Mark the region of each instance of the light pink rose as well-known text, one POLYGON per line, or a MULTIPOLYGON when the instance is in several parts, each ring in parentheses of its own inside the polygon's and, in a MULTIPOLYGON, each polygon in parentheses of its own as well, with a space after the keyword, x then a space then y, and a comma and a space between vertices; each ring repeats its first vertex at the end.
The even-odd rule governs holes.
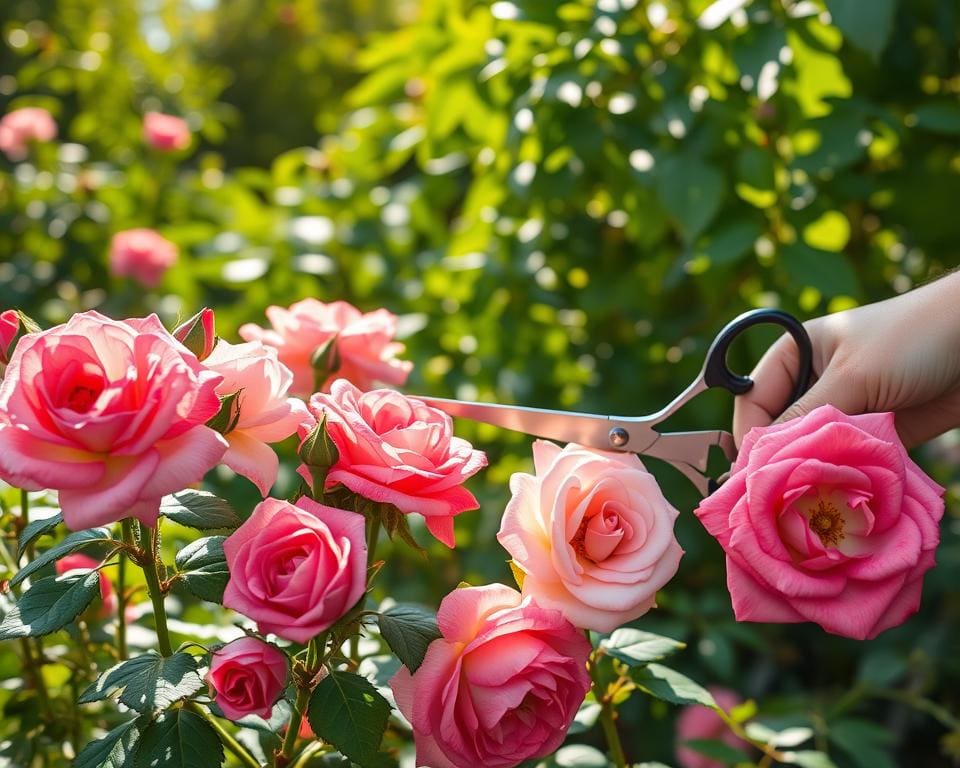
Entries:
POLYGON ((246 636, 227 643, 212 654, 210 666, 205 681, 215 696, 215 701, 229 720, 238 720, 250 714, 269 720, 274 705, 283 693, 288 678, 288 664, 286 656, 275 646, 253 637, 246 636))
POLYGON ((551 753, 559 747, 591 684, 585 665, 592 646, 558 611, 543 608, 506 586, 495 584, 454 590, 443 599, 438 612, 438 624, 443 637, 431 643, 421 666, 413 676, 404 666, 389 680, 399 709, 412 724, 416 746, 416 766, 432 768, 504 768, 551 753))
POLYGON ((360 514, 330 507, 302 498, 295 504, 270 498, 257 505, 249 519, 224 541, 224 550, 230 575, 222 604, 256 621, 262 633, 272 633, 289 640, 304 643, 327 629, 356 604, 366 589, 366 565, 365 518, 360 514))
MULTIPOLYGON (((86 572, 96 569, 101 565, 101 561, 82 553, 72 553, 57 560, 55 564, 56 574, 61 575, 73 570, 81 570, 86 572)), ((99 574, 101 601, 99 614, 101 618, 109 617, 117 612, 118 599, 110 581, 102 569, 99 574)))
POLYGON ((151 526, 156 522, 161 497, 199 481, 222 458, 227 441, 203 424, 220 409, 215 390, 221 377, 205 369, 161 324, 156 315, 118 322, 92 311, 72 316, 69 322, 46 331, 24 335, 18 343, 0 388, 0 477, 12 485, 31 490, 57 489, 66 525, 75 531, 134 517, 151 526))
POLYGON ((8 113, 0 119, 0 150, 12 161, 19 161, 26 158, 30 143, 45 143, 53 140, 57 134, 56 122, 48 110, 37 107, 26 107, 8 113))
POLYGON ((365 314, 347 302, 337 301, 326 304, 309 297, 287 308, 272 305, 265 311, 273 329, 263 329, 252 323, 243 325, 239 330, 240 336, 249 341, 261 341, 278 349, 280 361, 292 370, 294 375, 293 393, 305 397, 318 390, 326 390, 334 377, 347 379, 363 390, 373 389, 378 383, 395 386, 404 384, 412 367, 412 362, 395 359, 404 349, 404 345, 393 341, 396 334, 396 316, 384 308, 365 314), (317 349, 335 337, 335 354, 340 366, 331 376, 320 375, 322 379, 317 383, 312 358, 317 349))
POLYGON ((222 376, 223 380, 217 388, 217 394, 222 397, 239 392, 236 402, 236 420, 232 428, 223 433, 230 445, 222 462, 253 482, 265 498, 276 480, 279 464, 278 456, 268 444, 278 442, 294 434, 300 425, 313 422, 303 402, 286 396, 292 381, 292 373, 277 360, 277 350, 255 341, 236 345, 220 340, 212 352, 204 361, 204 365, 222 376))
POLYGON ((503 517, 498 539, 524 574, 523 595, 533 595, 539 604, 559 610, 576 626, 607 632, 646 613, 655 603, 656 592, 675 575, 683 552, 675 538, 673 528, 678 512, 666 501, 656 481, 634 454, 601 452, 570 444, 563 449, 540 439, 533 444, 535 475, 515 472, 510 481, 512 496, 503 517))
POLYGON ((746 436, 728 480, 696 510, 696 514, 726 552, 727 582, 737 620, 768 622, 815 622, 831 633, 866 640, 904 621, 919 608, 923 574, 933 565, 943 507, 942 490, 908 456, 895 430, 893 413, 848 416, 827 404, 798 419, 765 428, 755 428, 746 436))
POLYGON ((189 147, 191 140, 191 131, 186 121, 178 117, 156 112, 149 112, 144 115, 143 126, 143 132, 144 138, 148 145, 159 151, 166 152, 178 151, 189 147))
POLYGON ((136 228, 115 233, 111 241, 109 256, 111 274, 120 277, 131 277, 149 288, 157 287, 165 272, 177 262, 178 252, 176 245, 150 228, 136 228))
MULTIPOLYGON (((677 720, 676 756, 681 768, 724 768, 725 764, 683 745, 686 741, 701 740, 717 740, 735 748, 743 748, 748 745, 731 731, 714 709, 700 705, 692 705, 684 708, 677 720)), ((710 692, 719 706, 728 712, 741 703, 740 697, 733 691, 723 688, 710 687, 710 692)))
POLYGON ((20 331, 20 323, 18 313, 14 310, 6 310, 0 313, 0 372, 2 372, 2 366, 9 362, 12 347, 20 331))
MULTIPOLYGON (((318 422, 326 415, 328 433, 339 451, 339 459, 327 475, 326 488, 342 484, 355 493, 373 501, 392 504, 405 513, 418 513, 424 516, 427 527, 434 536, 450 548, 455 542, 453 517, 462 512, 478 508, 478 501, 462 484, 487 464, 485 453, 473 449, 469 442, 453 435, 452 418, 418 400, 391 390, 361 391, 347 380, 339 379, 333 383, 330 394, 315 394, 310 400, 310 410, 318 422)), ((309 481, 309 475, 301 467, 301 472, 309 481)))

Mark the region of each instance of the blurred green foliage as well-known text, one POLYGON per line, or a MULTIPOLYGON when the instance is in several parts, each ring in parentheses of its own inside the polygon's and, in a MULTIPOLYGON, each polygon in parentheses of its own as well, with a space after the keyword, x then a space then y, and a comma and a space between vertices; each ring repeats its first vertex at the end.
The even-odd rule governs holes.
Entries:
MULTIPOLYGON (((628 414, 657 409, 695 375, 714 332, 745 308, 776 305, 805 318, 900 293, 960 263, 960 10, 954 0, 684 2, 680 0, 506 1, 162 0, 6 0, 0 12, 0 107, 46 106, 60 121, 61 141, 37 148, 30 162, 0 168, 0 307, 20 307, 48 325, 89 307, 117 316, 155 310, 170 324, 205 304, 216 307, 220 334, 234 340, 239 323, 262 320, 263 308, 310 296, 398 312, 415 369, 407 391, 628 414), (180 261, 154 294, 111 277, 105 264, 109 236, 129 226, 154 226, 181 247, 180 261), (197 134, 193 152, 173 156, 147 151, 140 138, 141 115, 152 108, 185 116, 197 134)), ((685 672, 756 698, 768 725, 809 725, 840 768, 955 764, 960 758, 956 695, 960 681, 960 604, 954 583, 960 559, 956 447, 943 440, 925 463, 949 489, 938 568, 927 577, 922 614, 869 644, 833 638, 814 627, 737 625, 731 617, 720 551, 691 516, 695 493, 669 469, 652 467, 682 514, 677 530, 687 555, 656 610, 638 625, 688 641, 685 672)), ((495 538, 511 472, 530 467, 528 438, 464 423, 459 431, 491 454, 491 467, 474 487, 484 506, 458 519, 458 551, 430 550, 430 564, 400 550, 385 574, 398 598, 435 602, 459 580, 511 579, 495 538)), ((629 755, 671 762, 673 711, 635 696, 622 712, 629 755)), ((723 395, 706 395, 685 408, 677 427, 727 426, 732 406, 723 395)), ((746 370, 772 339, 759 330, 732 357, 746 370)), ((251 486, 222 481, 250 510, 251 486)), ((7 712, 23 702, 4 690, 7 712)), ((190 607, 191 621, 206 621, 203 608, 190 607)))

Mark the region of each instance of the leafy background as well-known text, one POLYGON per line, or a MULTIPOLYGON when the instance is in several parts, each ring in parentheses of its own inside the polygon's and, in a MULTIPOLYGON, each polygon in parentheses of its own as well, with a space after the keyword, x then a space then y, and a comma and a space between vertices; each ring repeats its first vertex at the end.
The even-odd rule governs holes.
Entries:
MULTIPOLYGON (((960 263, 960 10, 954 0, 647 2, 642 1, 298 0, 6 0, 0 9, 0 110, 40 104, 56 115, 62 138, 19 165, 0 165, 0 307, 20 307, 48 326, 91 307, 117 317, 156 310, 169 325, 205 304, 216 307, 219 333, 232 341, 241 322, 262 322, 264 307, 312 296, 397 312, 415 368, 406 391, 631 415, 656 409, 695 375, 714 332, 747 307, 778 306, 805 318, 902 293, 960 263), (153 226, 180 246, 180 262, 153 293, 109 276, 105 258, 111 233, 134 226, 153 226), (141 139, 142 114, 155 109, 185 116, 196 133, 192 151, 167 157, 146 150, 141 139)), ((816 627, 736 625, 725 592, 722 554, 691 515, 696 495, 671 469, 650 463, 681 515, 677 534, 687 553, 677 577, 638 625, 688 642, 677 666, 702 682, 724 685, 758 701, 761 720, 774 726, 807 725, 840 768, 953 765, 959 760, 960 606, 955 586, 960 556, 958 446, 948 435, 918 457, 949 490, 937 568, 927 576, 922 611, 904 626, 866 644, 828 636, 816 627)), ((431 547, 429 563, 399 547, 380 583, 383 592, 432 604, 458 582, 511 581, 495 537, 511 472, 530 468, 528 438, 463 422, 459 432, 489 452, 492 466, 472 484, 483 507, 458 519, 456 552, 431 547)), ((629 757, 672 763, 674 708, 635 696, 621 710, 629 757)), ((0 736, 13 766, 24 734, 55 744, 57 735, 18 727, 18 718, 37 704, 19 689, 15 646, 0 647, 0 736)), ((685 408, 675 427, 728 426, 732 403, 709 393, 685 408)), ((218 475, 213 482, 247 514, 256 498, 247 482, 218 475)), ((214 618, 185 595, 180 640, 214 618)), ((758 329, 733 354, 746 370, 772 338, 758 329)), ((54 688, 76 685, 67 666, 43 670, 54 688)), ((181 545, 173 529, 163 542, 171 554, 181 545)), ((286 475, 277 492, 292 491, 294 479, 286 475)))

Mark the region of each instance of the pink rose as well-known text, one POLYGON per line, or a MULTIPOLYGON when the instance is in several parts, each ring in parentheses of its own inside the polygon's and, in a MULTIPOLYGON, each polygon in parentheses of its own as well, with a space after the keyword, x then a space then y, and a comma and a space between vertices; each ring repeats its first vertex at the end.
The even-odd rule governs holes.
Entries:
POLYGON ((0 119, 0 150, 12 161, 19 161, 26 158, 30 143, 45 143, 53 140, 57 134, 57 125, 49 111, 38 107, 26 107, 8 113, 0 119))
POLYGON ((330 507, 302 498, 295 504, 270 498, 257 505, 249 519, 223 542, 230 576, 224 595, 223 604, 256 621, 261 631, 304 644, 328 628, 354 606, 364 593, 366 586, 366 565, 365 518, 360 514, 330 507))
POLYGON ((768 622, 814 621, 830 633, 866 640, 903 621, 919 608, 923 574, 933 565, 943 507, 942 490, 909 458, 895 430, 893 413, 848 416, 827 404, 798 419, 765 428, 754 428, 745 438, 728 480, 695 511, 707 530, 718 539, 726 554, 727 582, 737 620, 768 622))
MULTIPOLYGON (((748 745, 731 731, 714 709, 700 705, 692 705, 684 708, 677 720, 676 755, 681 768, 723 768, 725 763, 710 758, 703 754, 683 745, 686 741, 701 740, 718 740, 734 748, 742 748, 748 745)), ((730 689, 710 687, 710 692, 719 706, 728 712, 741 703, 740 697, 730 689)))
POLYGON ((144 115, 143 126, 143 135, 147 144, 158 151, 169 152, 185 149, 190 145, 191 137, 191 131, 186 121, 181 118, 157 112, 149 112, 144 115))
POLYGON ((221 377, 205 368, 163 327, 156 316, 117 322, 93 311, 74 315, 69 322, 46 331, 24 335, 18 343, 0 388, 0 477, 12 485, 31 490, 58 489, 63 516, 68 527, 77 531, 134 516, 150 526, 156 522, 161 497, 199 481, 222 458, 227 441, 203 424, 220 409, 215 390, 221 377))
POLYGON ((269 720, 274 705, 281 696, 286 685, 288 674, 287 658, 277 647, 253 637, 245 636, 226 644, 212 654, 209 671, 205 679, 207 684, 214 693, 216 702, 228 719, 238 720, 248 715, 256 715, 269 720))
POLYGON ((392 504, 405 513, 415 512, 424 516, 427 527, 434 536, 449 547, 455 544, 453 517, 462 512, 478 508, 477 499, 461 485, 487 464, 485 453, 473 449, 470 443, 453 435, 452 419, 448 415, 417 400, 391 390, 361 391, 347 380, 339 379, 333 383, 330 394, 315 394, 310 400, 310 410, 319 422, 326 415, 328 433, 339 451, 339 459, 327 475, 326 488, 342 484, 355 493, 373 501, 392 504))
POLYGON ((592 646, 558 611, 543 608, 506 586, 495 584, 454 590, 443 599, 437 616, 442 637, 431 643, 421 666, 413 676, 404 666, 389 680, 399 709, 412 724, 416 746, 416 765, 432 768, 504 768, 551 753, 559 747, 591 684, 585 666, 592 646))
POLYGON ((235 420, 223 433, 230 445, 222 462, 253 482, 265 498, 276 480, 279 464, 278 456, 267 444, 278 442, 295 433, 301 424, 312 420, 303 401, 286 397, 293 378, 289 370, 277 360, 277 349, 255 342, 234 345, 220 340, 203 364, 224 378, 217 388, 217 394, 222 397, 239 392, 235 405, 235 420))
POLYGON ((154 230, 146 228, 137 228, 119 232, 114 235, 111 241, 109 257, 111 274, 120 277, 131 277, 150 289, 156 287, 160 282, 165 272, 177 262, 178 250, 175 244, 166 239, 154 230))
POLYGON ((373 389, 377 382, 398 387, 405 382, 413 363, 396 359, 396 355, 404 351, 404 345, 393 341, 396 334, 396 316, 384 309, 364 314, 348 303, 339 301, 328 304, 309 298, 294 304, 288 309, 277 306, 268 306, 266 313, 273 329, 263 329, 253 324, 246 324, 239 329, 240 336, 248 341, 261 341, 278 349, 280 361, 292 370, 294 375, 294 393, 305 397, 317 390, 326 389, 334 376, 347 379, 363 390, 373 389), (334 347, 330 352, 330 359, 339 361, 339 367, 331 365, 331 375, 316 374, 312 359, 317 349, 333 338, 334 347))
POLYGON ((15 310, 6 310, 0 313, 0 367, 9 362, 10 356, 14 342, 16 341, 20 328, 19 316, 15 310))
POLYGON ((539 604, 559 610, 576 626, 607 632, 646 613, 655 603, 656 592, 675 575, 683 552, 672 531, 678 512, 665 500, 656 481, 634 454, 601 452, 571 444, 562 449, 552 443, 538 439, 533 446, 535 474, 515 473, 510 482, 512 497, 504 513, 498 539, 524 574, 523 595, 533 595, 539 604))
MULTIPOLYGON (((91 571, 100 567, 101 561, 82 553, 72 553, 56 561, 55 570, 58 576, 73 570, 91 571)), ((100 617, 105 618, 115 614, 117 610, 118 600, 111 583, 105 573, 101 570, 99 574, 101 601, 100 617)))

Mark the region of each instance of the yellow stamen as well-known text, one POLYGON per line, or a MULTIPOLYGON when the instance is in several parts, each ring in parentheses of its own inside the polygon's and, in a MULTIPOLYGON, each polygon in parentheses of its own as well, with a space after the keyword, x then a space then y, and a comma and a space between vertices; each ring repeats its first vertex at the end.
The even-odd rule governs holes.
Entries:
POLYGON ((821 498, 817 502, 817 507, 809 509, 809 526, 812 531, 817 534, 823 546, 837 546, 845 537, 844 532, 845 520, 835 505, 821 498))

